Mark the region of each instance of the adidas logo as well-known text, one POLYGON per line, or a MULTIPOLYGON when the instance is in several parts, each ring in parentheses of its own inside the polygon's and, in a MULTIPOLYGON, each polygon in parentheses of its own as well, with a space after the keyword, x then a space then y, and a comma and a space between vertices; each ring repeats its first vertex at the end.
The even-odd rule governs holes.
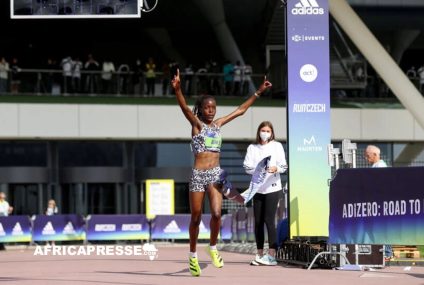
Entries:
POLYGON ((19 222, 17 222, 14 227, 12 231, 12 234, 13 236, 22 235, 24 234, 22 230, 22 228, 19 222))
POLYGON ((74 228, 71 222, 68 222, 64 228, 62 233, 65 234, 74 234, 76 233, 74 228))
POLYGON ((291 11, 293 15, 323 15, 324 13, 324 9, 319 7, 319 6, 316 0, 300 0, 291 11))
POLYGON ((199 226, 199 232, 201 233, 205 233, 209 232, 207 228, 205 226, 203 222, 202 220, 199 226))
POLYGON ((42 231, 42 235, 52 235, 56 234, 56 231, 55 231, 53 226, 51 222, 49 221, 44 227, 42 231))
POLYGON ((181 231, 181 230, 175 220, 173 220, 164 228, 163 232, 166 233, 180 233, 181 231))
POLYGON ((0 223, 0 236, 5 236, 6 234, 3 227, 2 223, 0 223))

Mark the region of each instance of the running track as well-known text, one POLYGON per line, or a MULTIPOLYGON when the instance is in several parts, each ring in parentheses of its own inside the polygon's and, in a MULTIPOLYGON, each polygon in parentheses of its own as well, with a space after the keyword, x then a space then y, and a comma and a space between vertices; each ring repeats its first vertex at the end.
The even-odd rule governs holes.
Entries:
POLYGON ((199 246, 199 260, 203 271, 201 277, 191 277, 187 267, 187 245, 158 245, 158 258, 152 261, 146 256, 34 256, 34 248, 9 249, 5 251, 0 251, 0 284, 52 284, 56 285, 75 284, 116 284, 133 285, 137 284, 154 285, 158 284, 169 285, 209 285, 225 285, 229 284, 258 285, 286 284, 301 285, 305 284, 346 285, 370 284, 375 285, 399 284, 412 285, 424 284, 424 267, 413 267, 409 270, 398 266, 387 267, 373 271, 345 271, 314 269, 309 271, 296 267, 279 265, 274 267, 256 266, 250 266, 249 262, 252 256, 245 254, 221 252, 226 265, 220 269, 214 268, 204 250, 204 246, 199 246))

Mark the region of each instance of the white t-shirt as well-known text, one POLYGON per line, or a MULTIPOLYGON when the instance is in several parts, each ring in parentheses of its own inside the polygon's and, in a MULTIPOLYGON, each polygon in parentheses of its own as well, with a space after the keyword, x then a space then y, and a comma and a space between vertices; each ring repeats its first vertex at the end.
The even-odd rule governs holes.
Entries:
POLYGON ((233 80, 236 82, 240 82, 242 78, 242 70, 241 66, 237 65, 235 65, 234 68, 234 75, 233 80))
POLYGON ((374 163, 372 166, 372 168, 382 168, 387 167, 387 165, 385 161, 383 160, 379 160, 379 161, 374 163))
POLYGON ((248 174, 253 174, 255 167, 264 157, 271 156, 268 167, 277 166, 277 173, 267 173, 264 183, 257 193, 266 194, 282 190, 282 186, 280 174, 285 172, 287 168, 287 162, 286 162, 284 149, 281 143, 275 141, 271 141, 265 145, 257 144, 253 144, 249 145, 244 161, 243 166, 248 174))
POLYGON ((424 84, 424 66, 421 66, 417 71, 418 74, 420 78, 420 83, 423 84, 424 84))
POLYGON ((62 59, 61 65, 63 70, 63 76, 72 76, 72 59, 69 57, 62 59))
POLYGON ((72 76, 75 78, 81 78, 81 76, 82 62, 80 61, 73 61, 72 64, 72 76))
POLYGON ((53 207, 48 207, 46 211, 46 215, 50 216, 53 215, 57 214, 58 213, 58 209, 57 207, 51 208, 53 207))
POLYGON ((10 207, 8 202, 6 201, 2 201, 4 202, 0 202, 0 216, 8 216, 9 212, 9 207, 10 207))
POLYGON ((3 79, 8 79, 9 64, 6 62, 4 63, 0 62, 0 78, 3 79))
POLYGON ((243 67, 243 78, 241 78, 245 81, 249 81, 251 80, 252 68, 250 65, 247 65, 243 67))
POLYGON ((111 80, 112 78, 112 73, 115 72, 115 67, 113 63, 111 62, 104 62, 103 65, 103 72, 101 76, 103 80, 111 80))

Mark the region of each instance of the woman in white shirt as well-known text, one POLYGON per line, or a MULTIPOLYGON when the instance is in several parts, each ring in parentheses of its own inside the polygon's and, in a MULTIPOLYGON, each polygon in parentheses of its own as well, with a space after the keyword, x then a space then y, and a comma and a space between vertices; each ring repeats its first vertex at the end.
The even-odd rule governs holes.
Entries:
POLYGON ((58 214, 58 208, 57 208, 55 200, 51 199, 48 202, 48 206, 46 210, 46 215, 50 216, 58 214))
POLYGON ((4 192, 0 192, 0 216, 7 216, 12 213, 13 209, 6 200, 6 194, 4 192))
POLYGON ((243 166, 248 174, 252 174, 259 161, 268 156, 271 156, 268 167, 268 172, 263 184, 253 198, 253 203, 255 222, 255 233, 257 252, 255 259, 252 263, 254 265, 276 265, 275 255, 277 247, 276 236, 275 218, 278 202, 282 194, 282 186, 280 174, 286 171, 287 166, 284 149, 281 143, 275 141, 274 130, 271 122, 265 121, 258 126, 255 143, 248 146, 243 166), (264 254, 264 225, 267 226, 269 246, 268 254, 264 254))
POLYGON ((108 60, 107 60, 103 62, 102 76, 101 74, 103 89, 103 94, 108 94, 112 93, 112 79, 115 72, 115 68, 114 63, 108 60))

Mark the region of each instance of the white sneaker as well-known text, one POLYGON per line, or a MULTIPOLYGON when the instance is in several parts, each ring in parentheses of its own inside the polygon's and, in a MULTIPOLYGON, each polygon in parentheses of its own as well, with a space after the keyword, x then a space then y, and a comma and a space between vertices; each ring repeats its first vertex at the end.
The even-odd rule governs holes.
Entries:
POLYGON ((250 265, 256 266, 260 266, 261 265, 258 261, 262 260, 261 259, 261 256, 257 254, 255 255, 255 259, 250 262, 250 265))
POLYGON ((255 266, 260 266, 260 264, 254 260, 253 259, 250 263, 250 265, 255 266))
POLYGON ((261 259, 257 261, 257 262, 263 265, 272 266, 278 265, 277 264, 277 262, 275 258, 268 254, 265 255, 261 257, 263 258, 259 258, 261 259))

